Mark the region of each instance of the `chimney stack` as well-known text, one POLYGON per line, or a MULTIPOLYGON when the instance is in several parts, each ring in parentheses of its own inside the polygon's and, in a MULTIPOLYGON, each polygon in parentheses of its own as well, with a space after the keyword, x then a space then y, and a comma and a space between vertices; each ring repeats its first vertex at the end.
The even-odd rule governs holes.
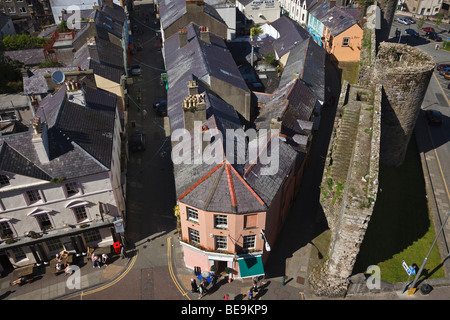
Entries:
POLYGON ((184 99, 183 104, 184 117, 185 129, 189 131, 193 130, 195 121, 206 122, 206 103, 204 94, 196 94, 194 95, 190 95, 184 99))
POLYGON ((189 13, 199 13, 204 11, 204 0, 186 0, 186 11, 189 13))
POLYGON ((36 116, 33 120, 33 131, 32 142, 40 162, 44 164, 49 162, 49 151, 48 140, 47 125, 41 122, 40 117, 36 116))
POLYGON ((187 31, 186 28, 182 28, 178 30, 179 40, 179 48, 181 48, 188 43, 187 35, 187 31))
POLYGON ((300 79, 300 74, 296 72, 295 71, 292 75, 292 80, 299 79, 300 79))
POLYGON ((189 80, 188 85, 188 92, 189 96, 193 96, 198 94, 198 86, 196 80, 189 80))
POLYGON ((207 27, 202 26, 201 28, 200 26, 200 36, 201 40, 209 44, 211 43, 210 38, 209 28, 207 27))

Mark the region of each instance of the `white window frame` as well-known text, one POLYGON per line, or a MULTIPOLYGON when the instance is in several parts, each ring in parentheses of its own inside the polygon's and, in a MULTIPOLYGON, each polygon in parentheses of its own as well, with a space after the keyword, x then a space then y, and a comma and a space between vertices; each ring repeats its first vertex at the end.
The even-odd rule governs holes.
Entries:
POLYGON ((256 235, 248 235, 243 237, 243 249, 252 250, 250 249, 255 249, 256 245, 256 235))
POLYGON ((19 12, 22 13, 27 13, 27 11, 25 7, 19 7, 19 12))
POLYGON ((189 238, 189 242, 191 243, 200 244, 200 234, 198 230, 190 228, 188 228, 189 238))
POLYGON ((228 216, 226 215, 214 215, 214 228, 219 229, 227 229, 228 227, 228 216))
POLYGON ((350 45, 350 37, 345 37, 343 38, 342 47, 349 47, 350 45))
POLYGON ((222 236, 216 235, 215 238, 215 249, 218 250, 228 250, 228 245, 227 236, 222 236))
POLYGON ((15 7, 8 7, 8 13, 15 13, 16 11, 15 12, 15 7))
POLYGON ((188 207, 187 208, 187 218, 190 222, 191 221, 198 223, 198 211, 195 209, 188 207))

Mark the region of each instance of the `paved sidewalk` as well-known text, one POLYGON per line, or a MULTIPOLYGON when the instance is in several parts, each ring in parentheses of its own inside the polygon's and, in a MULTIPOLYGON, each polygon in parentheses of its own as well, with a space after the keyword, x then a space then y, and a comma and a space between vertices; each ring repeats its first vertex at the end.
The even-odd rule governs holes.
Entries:
POLYGON ((87 260, 86 256, 81 257, 79 264, 80 268, 80 280, 79 278, 80 289, 75 288, 70 289, 75 286, 75 281, 69 281, 75 277, 66 276, 62 273, 58 275, 53 274, 48 266, 35 267, 35 277, 33 282, 22 285, 18 285, 10 286, 9 283, 17 278, 11 273, 5 277, 0 279, 0 300, 49 300, 58 299, 70 294, 80 293, 84 290, 108 283, 121 274, 125 269, 130 259, 126 258, 122 259, 118 254, 110 257, 108 265, 97 268, 93 268, 91 261, 87 260))

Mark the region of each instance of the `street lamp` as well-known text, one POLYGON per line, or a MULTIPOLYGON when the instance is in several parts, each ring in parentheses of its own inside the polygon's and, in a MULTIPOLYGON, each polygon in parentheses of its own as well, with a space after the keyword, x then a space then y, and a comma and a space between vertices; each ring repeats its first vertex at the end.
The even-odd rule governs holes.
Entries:
POLYGON ((261 230, 261 234, 263 238, 264 236, 265 244, 266 251, 270 252, 271 250, 270 246, 268 242, 262 229, 261 230))
POLYGON ((443 230, 444 227, 449 217, 450 213, 450 211, 449 211, 441 226, 441 227, 435 238, 433 243, 419 270, 417 273, 415 278, 411 286, 412 289, 414 289, 422 272, 430 254, 438 238, 443 230))

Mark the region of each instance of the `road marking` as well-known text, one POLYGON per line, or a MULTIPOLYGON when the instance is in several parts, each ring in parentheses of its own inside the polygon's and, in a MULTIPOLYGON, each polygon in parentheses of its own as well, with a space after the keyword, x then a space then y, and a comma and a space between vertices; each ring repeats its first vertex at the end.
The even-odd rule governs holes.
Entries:
POLYGON ((445 92, 442 87, 437 77, 436 78, 436 74, 437 73, 433 72, 433 75, 438 84, 440 88, 443 93, 444 97, 447 102, 447 105, 450 105, 450 103, 445 92))
POLYGON ((183 296, 187 297, 188 300, 191 300, 187 293, 188 292, 185 292, 183 288, 179 283, 175 276, 174 272, 173 271, 171 259, 171 237, 168 237, 167 240, 167 247, 168 263, 169 273, 175 285, 182 295, 183 296))
POLYGON ((448 199, 450 200, 450 195, 447 184, 445 178, 440 161, 432 137, 429 127, 427 125, 427 129, 429 136, 430 140, 432 144, 433 150, 436 157, 437 162, 444 185, 448 199))
POLYGON ((98 292, 110 287, 118 282, 130 271, 134 264, 137 258, 138 254, 137 250, 135 254, 132 258, 127 268, 119 277, 112 281, 98 288, 87 291, 82 291, 78 294, 69 297, 63 300, 65 300, 70 299, 79 295, 81 295, 80 296, 82 300, 82 297, 90 294, 98 292))

